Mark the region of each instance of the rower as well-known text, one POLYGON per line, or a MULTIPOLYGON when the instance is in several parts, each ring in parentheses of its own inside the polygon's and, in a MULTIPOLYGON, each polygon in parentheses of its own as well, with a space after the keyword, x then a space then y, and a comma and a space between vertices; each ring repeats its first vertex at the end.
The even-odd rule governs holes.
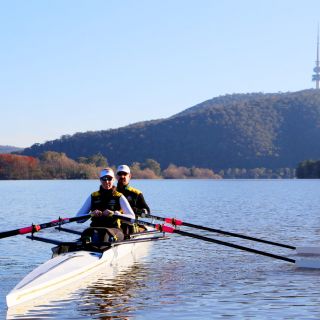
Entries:
MULTIPOLYGON (((117 176, 118 180, 117 187, 117 191, 122 193, 127 199, 136 216, 144 217, 146 214, 150 214, 150 209, 144 198, 143 193, 139 190, 129 185, 132 175, 129 166, 125 165, 119 165, 117 169, 117 176)), ((137 232, 135 226, 128 224, 122 223, 122 227, 126 235, 127 234, 137 232)))
POLYGON ((150 214, 150 209, 145 200, 142 192, 139 190, 129 185, 132 175, 129 166, 125 165, 120 165, 117 169, 117 174, 118 180, 117 187, 117 191, 121 192, 127 199, 129 202, 134 212, 138 215, 139 215, 143 212, 147 213, 145 214, 150 214))
MULTIPOLYGON (((116 188, 113 184, 115 180, 115 176, 113 170, 110 168, 105 168, 100 173, 100 182, 101 184, 99 190, 92 193, 86 200, 77 214, 78 217, 88 215, 89 212, 92 215, 90 227, 84 231, 83 238, 90 237, 93 242, 105 242, 110 240, 117 241, 122 241, 124 238, 124 234, 121 228, 121 220, 116 217, 120 216, 135 220, 135 215, 128 201, 124 195, 116 190, 116 188)), ((83 222, 86 220, 81 220, 78 222, 83 222)))

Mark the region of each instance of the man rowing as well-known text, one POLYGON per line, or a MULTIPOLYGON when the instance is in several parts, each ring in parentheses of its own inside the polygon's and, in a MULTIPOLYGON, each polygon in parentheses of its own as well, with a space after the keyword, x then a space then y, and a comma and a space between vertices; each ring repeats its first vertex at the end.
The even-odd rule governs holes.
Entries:
MULTIPOLYGON (((144 217, 146 214, 150 214, 150 209, 145 200, 143 195, 141 191, 137 189, 130 186, 129 185, 132 175, 129 166, 125 165, 119 165, 117 169, 117 174, 118 180, 117 187, 117 191, 121 192, 128 200, 136 216, 140 216, 144 217)), ((129 234, 138 232, 143 230, 136 225, 138 224, 124 223, 122 225, 122 229, 127 237, 129 234)))
MULTIPOLYGON (((124 239, 124 234, 121 228, 121 221, 118 217, 120 216, 132 219, 135 219, 135 215, 128 201, 124 195, 116 190, 116 188, 113 184, 115 180, 114 171, 110 168, 105 168, 100 173, 100 182, 101 184, 99 190, 92 193, 87 199, 77 214, 77 216, 84 216, 91 212, 92 215, 90 227, 84 231, 83 238, 87 237, 91 237, 92 241, 95 242, 107 241, 105 235, 106 231, 110 237, 117 241, 120 241, 124 239)), ((78 222, 83 222, 86 220, 82 220, 78 222)))
POLYGON ((150 214, 150 209, 145 200, 142 192, 139 190, 130 186, 129 185, 132 176, 130 170, 130 168, 126 165, 120 165, 117 169, 118 182, 117 185, 117 190, 125 196, 129 202, 135 214, 140 215, 144 213, 146 214, 150 214))

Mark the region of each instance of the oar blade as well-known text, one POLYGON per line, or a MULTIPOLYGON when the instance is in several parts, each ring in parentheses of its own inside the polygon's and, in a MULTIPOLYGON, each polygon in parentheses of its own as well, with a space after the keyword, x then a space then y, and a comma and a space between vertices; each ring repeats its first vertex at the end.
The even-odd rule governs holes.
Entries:
POLYGON ((312 255, 320 255, 320 247, 313 247, 309 246, 305 246, 303 247, 296 247, 296 252, 297 254, 312 255))
POLYGON ((302 258, 296 259, 295 264, 298 268, 318 269, 320 269, 320 257, 318 258, 311 258, 313 259, 306 258, 302 258))

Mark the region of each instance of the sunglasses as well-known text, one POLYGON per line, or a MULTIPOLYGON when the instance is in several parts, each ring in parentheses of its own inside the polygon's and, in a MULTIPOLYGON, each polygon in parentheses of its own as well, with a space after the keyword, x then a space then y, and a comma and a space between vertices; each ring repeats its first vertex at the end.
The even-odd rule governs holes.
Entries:
POLYGON ((129 174, 125 172, 118 172, 117 175, 120 176, 126 176, 129 174))
POLYGON ((101 177, 100 180, 105 182, 106 181, 112 181, 113 179, 113 177, 109 176, 104 176, 106 177, 101 177))

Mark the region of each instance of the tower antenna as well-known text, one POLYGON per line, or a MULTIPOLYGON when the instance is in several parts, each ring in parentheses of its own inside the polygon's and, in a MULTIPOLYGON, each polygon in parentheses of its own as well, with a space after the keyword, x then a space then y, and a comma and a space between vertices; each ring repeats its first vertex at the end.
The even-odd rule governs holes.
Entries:
POLYGON ((313 73, 312 80, 315 81, 316 81, 316 89, 319 89, 320 75, 320 69, 319 52, 319 25, 318 23, 317 38, 317 50, 316 65, 313 70, 315 73, 314 75, 313 73))

